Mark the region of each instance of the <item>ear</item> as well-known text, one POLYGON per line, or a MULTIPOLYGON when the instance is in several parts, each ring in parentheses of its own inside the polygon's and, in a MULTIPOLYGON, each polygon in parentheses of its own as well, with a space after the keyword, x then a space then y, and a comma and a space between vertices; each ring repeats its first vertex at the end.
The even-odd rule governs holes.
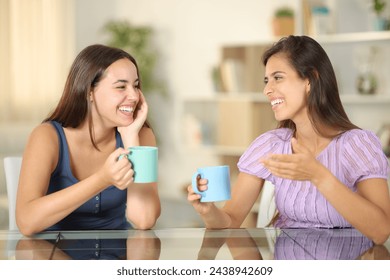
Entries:
POLYGON ((88 97, 90 102, 93 102, 93 92, 92 91, 90 92, 88 97))
POLYGON ((308 79, 306 79, 305 84, 305 91, 308 97, 310 94, 311 87, 310 83, 310 80, 308 79))

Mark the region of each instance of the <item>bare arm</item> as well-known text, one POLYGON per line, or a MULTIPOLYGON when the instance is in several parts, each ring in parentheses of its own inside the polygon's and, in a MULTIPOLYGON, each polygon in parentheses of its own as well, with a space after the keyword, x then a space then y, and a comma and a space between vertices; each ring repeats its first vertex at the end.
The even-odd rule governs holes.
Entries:
POLYGON ((244 235, 239 238, 234 237, 227 238, 227 239, 226 243, 231 253, 234 260, 262 260, 263 258, 255 241, 251 236, 247 230, 245 230, 242 234, 244 235))
POLYGON ((161 241, 152 230, 150 231, 140 231, 129 231, 129 235, 126 242, 127 250, 127 260, 158 260, 160 256, 161 250, 161 241))
MULTIPOLYGON (((205 223, 206 228, 239 228, 254 204, 259 194, 264 183, 264 180, 245 173, 240 173, 235 184, 232 189, 232 199, 226 202, 222 209, 217 207, 212 203, 201 203, 199 194, 194 193, 191 186, 188 187, 188 200, 190 201, 205 223)), ((207 189, 207 180, 201 178, 199 189, 202 191, 207 189)))
POLYGON ((19 240, 16 246, 15 256, 17 260, 51 260, 49 259, 56 260, 71 260, 70 256, 66 254, 66 253, 59 249, 54 250, 55 244, 43 239, 36 239, 24 238, 19 240))
POLYGON ((362 181, 357 184, 358 191, 355 194, 332 175, 324 176, 317 179, 313 179, 318 189, 324 196, 349 223, 377 244, 382 244, 388 239, 390 232, 390 202, 387 181, 383 179, 369 179, 362 181))
MULTIPOLYGON (((157 183, 134 183, 128 188, 127 195, 127 217, 131 222, 135 228, 142 229, 148 229, 152 228, 155 224, 157 220, 160 215, 161 209, 157 183)), ((140 139, 139 141, 141 145, 146 146, 156 146, 156 140, 152 130, 149 128, 143 127, 139 134, 140 139)))
POLYGON ((297 180, 310 180, 335 209, 354 227, 376 243, 380 244, 384 242, 388 239, 390 232, 390 198, 387 184, 387 180, 378 178, 369 179, 362 181, 357 184, 358 191, 354 192, 338 180, 328 169, 315 159, 306 148, 294 141, 292 141, 295 153, 291 155, 273 155, 266 159, 262 159, 263 164, 276 176, 297 180))
POLYGON ((46 195, 48 188, 51 174, 54 170, 58 161, 58 137, 53 127, 49 124, 42 124, 33 131, 29 139, 24 152, 18 189, 16 211, 16 217, 18 226, 21 232, 25 235, 31 235, 41 231, 61 220, 72 212, 89 199, 110 185, 114 184, 121 189, 125 189, 129 184, 131 166, 127 160, 117 161, 117 157, 125 151, 121 148, 112 153, 106 161, 104 165, 100 170, 84 180, 63 190, 47 195, 46 195))

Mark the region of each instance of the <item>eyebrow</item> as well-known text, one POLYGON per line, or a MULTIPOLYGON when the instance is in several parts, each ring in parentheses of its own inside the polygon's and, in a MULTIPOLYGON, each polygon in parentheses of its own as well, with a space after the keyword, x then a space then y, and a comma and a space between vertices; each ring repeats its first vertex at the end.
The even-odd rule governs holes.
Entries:
POLYGON ((266 79, 270 76, 271 77, 273 77, 278 74, 287 74, 283 71, 278 70, 272 73, 268 76, 267 77, 265 74, 264 79, 266 79))
POLYGON ((280 70, 276 71, 272 73, 271 72, 271 76, 274 76, 278 74, 285 74, 285 72, 283 71, 278 71, 280 70))
POLYGON ((118 80, 113 83, 113 84, 122 83, 128 83, 128 80, 118 80))
MULTIPOLYGON (((112 84, 123 83, 129 83, 129 81, 127 80, 121 79, 116 81, 112 84)), ((139 82, 139 81, 138 77, 134 82, 135 83, 139 82)))

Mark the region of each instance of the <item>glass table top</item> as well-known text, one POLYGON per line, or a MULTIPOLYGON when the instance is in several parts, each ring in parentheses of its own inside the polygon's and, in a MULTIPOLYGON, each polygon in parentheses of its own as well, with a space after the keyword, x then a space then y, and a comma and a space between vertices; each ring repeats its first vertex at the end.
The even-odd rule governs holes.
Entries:
POLYGON ((379 259, 390 259, 390 239, 382 246, 375 245, 368 239, 353 229, 285 229, 263 228, 210 230, 202 228, 169 228, 143 231, 139 230, 107 231, 81 231, 47 232, 30 237, 26 237, 15 231, 0 231, 0 259, 15 259, 28 260, 32 259, 51 260, 67 259, 82 260, 124 260, 128 259, 145 260, 285 260, 330 260, 379 259))

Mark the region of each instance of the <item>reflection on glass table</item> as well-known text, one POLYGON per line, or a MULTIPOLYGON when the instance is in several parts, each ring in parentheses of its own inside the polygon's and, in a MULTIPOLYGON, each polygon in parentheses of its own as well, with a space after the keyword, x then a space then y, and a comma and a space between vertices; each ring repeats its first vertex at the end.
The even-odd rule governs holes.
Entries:
POLYGON ((0 250, 4 252, 0 259, 44 259, 105 260, 109 259, 168 260, 245 260, 308 259, 390 259, 390 240, 383 246, 376 246, 369 240, 353 229, 284 229, 264 228, 209 230, 202 228, 171 228, 164 229, 141 231, 136 230, 122 231, 115 231, 51 232, 39 234, 33 237, 24 237, 19 232, 5 231, 0 231, 0 250), (7 245, 2 247, 2 243, 7 245))
POLYGON ((219 238, 215 238, 215 232, 206 230, 200 251, 197 259, 216 259, 219 249, 224 245, 228 247, 233 259, 255 259, 259 260, 264 259, 287 260, 344 260, 367 259, 390 259, 390 240, 386 243, 387 247, 382 245, 374 245, 373 242, 354 229, 285 229, 278 231, 266 231, 268 247, 268 252, 274 255, 263 257, 264 251, 263 240, 252 234, 255 231, 249 230, 242 231, 240 237, 234 236, 235 230, 231 230, 230 234, 219 238))
MULTIPOLYGON (((376 245, 370 240, 355 229, 311 229, 283 229, 283 231, 278 237, 275 243, 275 259, 288 260, 294 259, 301 260, 343 260, 366 259, 390 259, 389 249, 384 246, 376 245)), ((389 240, 386 244, 389 246, 389 240)))
POLYGON ((153 231, 133 231, 99 232, 76 232, 67 232, 52 234, 43 239, 31 238, 22 237, 17 243, 15 253, 15 259, 25 259, 62 260, 66 259, 83 260, 136 260, 154 260, 159 259, 161 246, 160 239, 155 235, 153 231))

